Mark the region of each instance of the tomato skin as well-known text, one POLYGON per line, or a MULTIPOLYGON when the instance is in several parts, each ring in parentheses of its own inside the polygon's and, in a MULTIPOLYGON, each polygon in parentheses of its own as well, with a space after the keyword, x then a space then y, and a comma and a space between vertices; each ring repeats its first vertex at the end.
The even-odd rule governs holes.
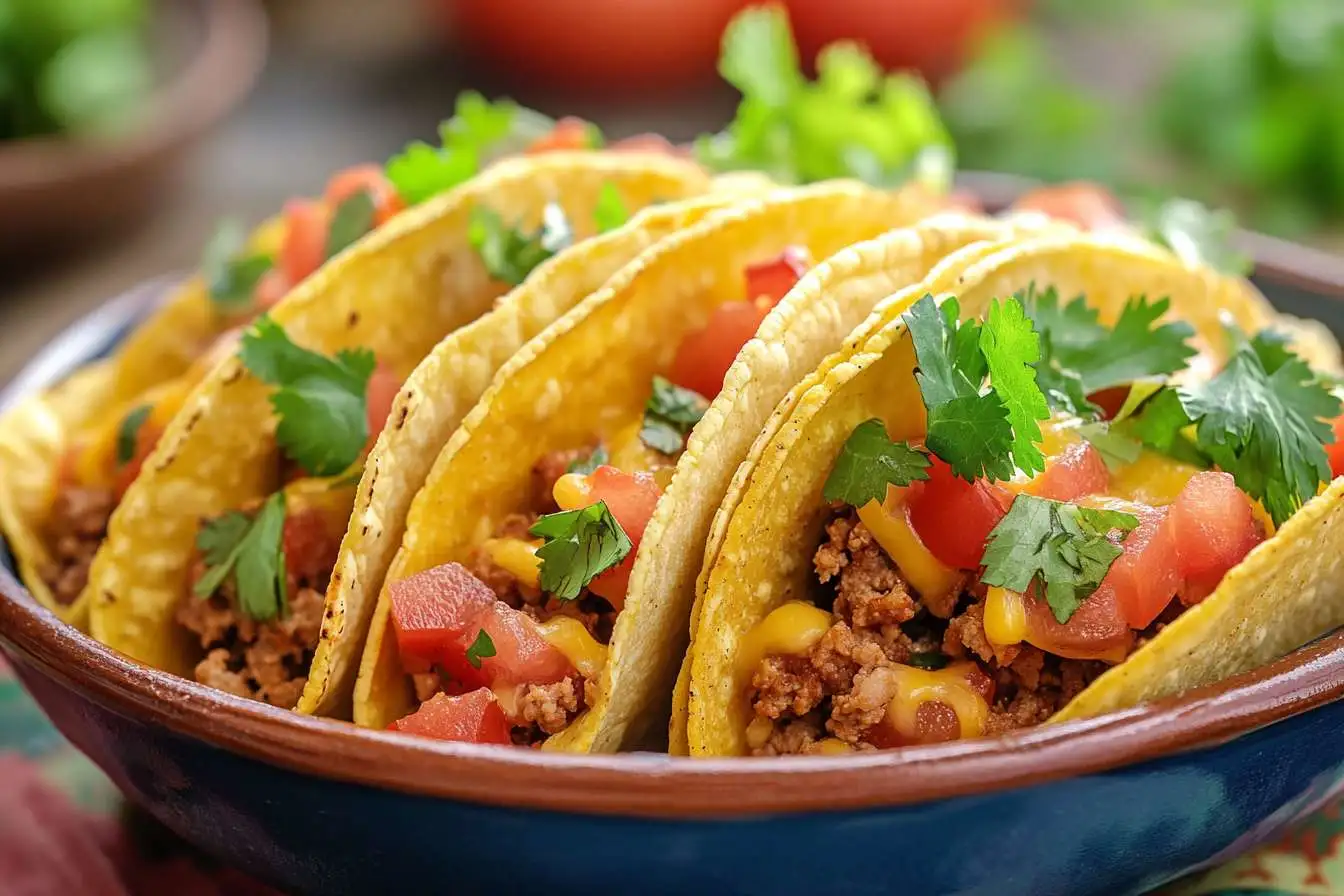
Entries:
POLYGON ((1121 616, 1131 628, 1141 630, 1150 625, 1170 602, 1182 583, 1176 543, 1169 521, 1169 508, 1125 507, 1126 511, 1139 517, 1139 526, 1128 534, 1121 544, 1124 553, 1114 561, 1094 596, 1115 600, 1121 616))
POLYGON ((366 388, 366 410, 370 447, 385 427, 395 399, 400 390, 402 383, 401 379, 394 371, 380 363, 375 369, 366 388))
POLYGON ((593 132, 591 124, 584 119, 572 116, 565 116, 557 121, 551 131, 539 137, 528 146, 525 152, 530 155, 560 150, 585 150, 593 148, 592 141, 593 132))
POLYGON ((567 658, 540 635, 531 619, 496 600, 493 592, 458 563, 447 563, 390 584, 392 618, 403 668, 409 674, 431 671, 436 665, 449 677, 467 687, 530 683, 547 684, 575 673, 567 658), (495 647, 495 656, 479 658, 479 669, 468 660, 467 652, 484 630, 495 647))
POLYGON ((1192 605, 1200 601, 1214 590, 1227 572, 1236 565, 1264 538, 1256 523, 1249 499, 1235 484, 1234 478, 1229 473, 1208 471, 1195 474, 1185 486, 1170 509, 1169 524, 1176 544, 1180 571, 1185 580, 1180 590, 1181 603, 1192 605))
POLYGON ((440 693, 423 703, 417 711, 392 723, 390 730, 448 741, 506 745, 511 743, 509 723, 495 695, 488 688, 480 688, 458 696, 440 693))
POLYGON ((284 208, 284 215, 287 227, 277 261, 277 266, 289 284, 296 285, 319 268, 324 261, 330 216, 329 208, 320 201, 301 199, 287 201, 284 208))
POLYGON ((301 579, 313 580, 326 577, 335 565, 340 543, 340 535, 332 532, 326 514, 318 507, 306 507, 287 513, 282 530, 282 546, 285 556, 289 587, 293 590, 301 579))
POLYGON ((928 480, 912 486, 910 496, 910 518, 914 529, 929 550, 945 565, 968 570, 979 568, 986 541, 990 532, 1006 514, 1013 496, 1003 487, 981 481, 968 482, 954 475, 949 466, 939 458, 933 456, 928 480))
POLYGON ((693 158, 693 153, 689 149, 677 146, 660 134, 650 133, 636 135, 616 141, 608 145, 607 150, 615 152, 629 152, 658 153, 681 158, 693 158))
POLYGON ((1114 589, 1108 589, 1104 586, 1086 598, 1065 624, 1059 623, 1045 600, 1034 596, 1027 597, 1027 614, 1028 642, 1051 654, 1074 659, 1096 659, 1119 662, 1127 655, 1133 642, 1133 633, 1123 614, 1114 589))
POLYGON ((1344 474, 1344 414, 1333 421, 1332 426, 1335 441, 1324 446, 1329 460, 1332 477, 1337 477, 1344 474))
POLYGON ((623 606, 629 583, 629 579, 644 532, 663 492, 651 474, 640 472, 633 475, 603 464, 588 477, 593 502, 605 501, 608 508, 632 543, 632 549, 620 563, 596 577, 588 586, 591 591, 607 600, 619 611, 623 606))
POLYGON ((258 281, 253 298, 254 305, 257 312, 269 310, 283 300, 290 290, 290 284, 283 271, 278 268, 272 268, 258 281))
POLYGON ((1126 222, 1124 211, 1118 200, 1105 188, 1097 184, 1081 181, 1041 187, 1027 192, 1014 203, 1012 209, 1018 211, 1027 210, 1038 211, 1054 218, 1071 222, 1089 231, 1103 231, 1112 230, 1125 226, 1126 222))
POLYGON ((337 173, 329 180, 324 196, 327 206, 332 209, 358 192, 367 192, 374 203, 374 226, 381 226, 405 208, 405 203, 385 174, 381 166, 370 163, 353 166, 337 173))
POLYGON ((1087 396, 1089 401, 1101 408, 1104 419, 1111 420, 1118 414, 1128 397, 1130 390, 1129 386, 1119 386, 1101 390, 1087 396))
POLYGON ((1030 484, 1029 491, 1039 497, 1060 501, 1071 501, 1086 495, 1103 493, 1109 483, 1109 473, 1099 452, 1091 443, 1084 441, 1071 444, 1059 455, 1048 460, 1045 471, 1037 475, 1030 484))
POLYGON ((788 246, 777 258, 748 266, 745 271, 746 295, 752 299, 768 299, 772 307, 785 297, 787 293, 808 271, 813 265, 806 247, 788 246))
POLYGON ((756 333, 760 325, 775 304, 767 300, 727 302, 716 308, 706 328, 683 338, 667 377, 673 382, 712 400, 721 390, 725 376, 741 349, 756 333))

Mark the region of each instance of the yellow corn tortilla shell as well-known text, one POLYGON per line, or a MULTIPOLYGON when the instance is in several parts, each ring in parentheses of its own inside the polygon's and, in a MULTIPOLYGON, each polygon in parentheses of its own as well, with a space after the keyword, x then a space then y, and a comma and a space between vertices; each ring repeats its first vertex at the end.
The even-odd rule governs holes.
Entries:
MULTIPOLYGON (((536 228, 548 201, 562 204, 578 237, 592 235, 594 209, 603 184, 614 183, 629 209, 698 192, 708 185, 702 171, 689 163, 654 154, 556 153, 501 162, 474 180, 402 214, 339 255, 297 287, 270 314, 297 344, 328 354, 349 347, 367 347, 399 375, 406 378, 441 338, 488 312, 506 287, 491 279, 467 238, 469 216, 475 206, 485 204, 509 222, 536 228)), ((189 676, 201 651, 172 619, 175 606, 187 592, 198 521, 247 504, 275 490, 278 464, 268 387, 248 374, 236 357, 228 357, 198 386, 159 442, 111 520, 108 536, 90 572, 91 634, 109 646, 153 666, 189 676)), ((366 493, 375 483, 368 471, 359 489, 366 493)), ((408 410, 407 397, 401 396, 395 415, 408 410)), ((387 470, 387 463, 375 461, 368 470, 387 470)))
POLYGON ((58 463, 76 432, 105 409, 115 388, 115 368, 112 360, 103 360, 82 368, 53 389, 23 399, 0 418, 0 519, 21 578, 38 602, 82 630, 87 628, 87 604, 78 601, 66 607, 57 604, 41 573, 51 563, 51 555, 42 533, 48 519, 55 493, 58 463))
MULTIPOLYGON (((1040 228, 1052 231, 1052 225, 1029 221, 1017 227, 1001 222, 956 214, 942 214, 854 245, 828 259, 809 274, 809 293, 824 297, 813 302, 817 312, 828 311, 830 327, 804 346, 788 342, 788 380, 795 382, 762 425, 725 490, 717 483, 724 498, 715 510, 703 551, 685 551, 670 559, 680 576, 696 575, 680 567, 698 565, 688 632, 695 633, 702 606, 707 574, 719 552, 729 522, 740 501, 753 467, 802 395, 823 378, 827 370, 905 308, 905 289, 927 277, 929 282, 950 281, 964 266, 1013 244, 1015 240, 1040 228)), ((690 673, 689 656, 681 645, 683 658, 673 692, 669 731, 669 751, 677 756, 689 753, 686 728, 690 673)), ((771 358, 758 361, 767 341, 778 342, 763 329, 739 358, 739 363, 768 365, 771 358)))
MULTIPOLYGON (((923 405, 913 376, 914 352, 897 316, 840 359, 829 359, 827 372, 800 400, 761 456, 738 507, 729 522, 722 547, 708 575, 701 615, 691 646, 687 734, 691 755, 739 755, 746 752, 745 728, 750 714, 734 665, 737 646, 752 627, 783 602, 808 596, 812 578, 812 556, 821 535, 826 506, 821 491, 839 450, 856 425, 875 416, 884 419, 894 439, 921 437, 924 425, 923 405)), ((926 293, 958 295, 963 317, 982 316, 992 298, 1007 296, 1028 285, 1056 286, 1065 298, 1084 293, 1105 320, 1113 320, 1132 293, 1172 298, 1173 316, 1185 319, 1216 348, 1224 345, 1217 309, 1223 308, 1245 329, 1255 331, 1263 324, 1264 309, 1247 301, 1241 282, 1206 271, 1185 268, 1164 253, 1140 245, 1097 237, 1038 237, 988 255, 966 267, 951 283, 926 282, 907 290, 901 302, 909 303, 926 293)))
POLYGON ((402 538, 405 518, 412 500, 444 445, 499 369, 521 347, 599 287, 621 267, 656 242, 732 200, 721 194, 646 208, 619 229, 595 237, 543 263, 489 313, 445 337, 411 374, 394 402, 390 417, 397 423, 384 430, 367 460, 349 528, 342 542, 329 587, 322 633, 298 712, 349 718, 359 658, 366 642, 373 609, 385 573, 402 538))
MULTIPOLYGON (((921 218, 930 210, 927 200, 873 191, 855 183, 836 182, 774 193, 718 211, 648 250, 508 362, 443 450, 411 508, 403 541, 386 579, 389 583, 450 560, 465 561, 507 514, 527 505, 533 463, 545 453, 587 445, 614 425, 638 418, 648 397, 652 376, 668 367, 683 337, 703 327, 716 306, 742 297, 743 267, 800 244, 822 259, 856 241, 921 218)), ((814 281, 808 278, 781 301, 725 379, 725 387, 695 431, 642 542, 623 612, 618 617, 607 663, 587 712, 545 743, 548 749, 611 751, 624 744, 629 726, 656 711, 669 695, 686 629, 695 572, 713 510, 756 432, 794 377, 788 353, 835 328, 840 306, 815 307, 814 281), (669 555, 695 555, 674 580, 662 577, 654 564, 669 555), (676 542, 662 536, 673 513, 696 517, 676 542), (703 484, 698 503, 678 503, 679 481, 703 484)), ((382 728, 415 708, 409 681, 402 670, 390 621, 390 597, 384 584, 354 694, 356 723, 382 728)))

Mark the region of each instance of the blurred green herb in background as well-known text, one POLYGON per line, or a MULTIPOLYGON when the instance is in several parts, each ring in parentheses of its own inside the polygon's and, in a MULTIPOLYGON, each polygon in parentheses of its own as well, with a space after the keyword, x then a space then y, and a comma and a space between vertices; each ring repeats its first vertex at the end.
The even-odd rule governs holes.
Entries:
POLYGON ((150 89, 153 75, 145 36, 148 8, 145 0, 0 0, 0 140, 68 132, 80 134, 105 133, 123 129, 150 89))

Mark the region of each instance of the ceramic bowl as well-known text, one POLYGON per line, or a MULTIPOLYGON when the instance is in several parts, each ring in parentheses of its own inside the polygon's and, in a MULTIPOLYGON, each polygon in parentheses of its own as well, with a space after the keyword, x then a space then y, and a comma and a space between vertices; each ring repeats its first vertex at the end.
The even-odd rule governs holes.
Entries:
MULTIPOLYGON (((221 859, 291 891, 319 894, 409 892, 599 894, 719 893, 1072 894, 1136 894, 1266 842, 1344 788, 1344 632, 1335 633, 1264 669, 1170 700, 1117 714, 988 740, 846 757, 700 761, 647 754, 586 757, 417 740, 296 715, 230 696, 133 663, 72 630, 38 607, 10 572, 0 571, 0 646, 59 729, 157 820, 221 859)), ((58 338, 10 387, 9 402, 109 348, 166 288, 155 283, 111 303, 58 338)), ((1261 285, 1289 312, 1320 316, 1344 332, 1344 277, 1339 261, 1291 250, 1261 258, 1261 285)))

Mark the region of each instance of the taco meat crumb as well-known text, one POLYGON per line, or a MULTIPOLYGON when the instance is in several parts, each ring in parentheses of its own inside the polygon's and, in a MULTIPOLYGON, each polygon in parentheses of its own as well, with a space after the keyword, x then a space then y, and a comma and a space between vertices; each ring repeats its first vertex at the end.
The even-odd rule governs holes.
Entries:
POLYGON ((519 699, 519 717, 529 724, 534 724, 546 735, 558 733, 568 725, 582 704, 583 682, 572 677, 566 677, 560 681, 543 685, 531 684, 524 688, 519 699))
POLYGON ((288 617, 270 622, 258 623, 236 610, 229 582, 209 598, 201 599, 193 596, 180 604, 176 613, 177 622, 194 633, 208 653, 195 669, 195 678, 202 683, 234 694, 287 708, 295 707, 303 689, 321 629, 325 598, 322 590, 303 586, 290 593, 288 617))
MULTIPOLYGON (((973 659, 995 685, 986 735, 1042 723, 1108 668, 1101 662, 1061 659, 1026 644, 996 649, 984 634, 983 604, 963 591, 928 605, 912 593, 899 571, 851 509, 826 526, 827 538, 813 557, 818 580, 834 585, 833 626, 802 656, 766 656, 753 674, 751 699, 755 716, 772 722, 771 735, 751 751, 759 756, 812 752, 821 738, 832 737, 864 750, 872 747, 865 739, 882 719, 898 688, 894 666, 909 663, 916 654, 942 654, 949 659, 973 659)), ((957 724, 950 711, 949 725, 957 724)))
POLYGON ((64 605, 73 603, 85 587, 93 559, 106 534, 108 521, 116 505, 115 493, 109 488, 71 486, 58 490, 48 525, 49 543, 52 547, 51 561, 42 571, 42 577, 58 603, 64 605))
POLYGON ((551 452, 542 456, 533 466, 531 472, 535 508, 540 513, 550 513, 558 510, 553 497, 553 492, 556 481, 568 471, 568 467, 574 462, 589 457, 594 449, 590 446, 585 448, 571 449, 551 452))

